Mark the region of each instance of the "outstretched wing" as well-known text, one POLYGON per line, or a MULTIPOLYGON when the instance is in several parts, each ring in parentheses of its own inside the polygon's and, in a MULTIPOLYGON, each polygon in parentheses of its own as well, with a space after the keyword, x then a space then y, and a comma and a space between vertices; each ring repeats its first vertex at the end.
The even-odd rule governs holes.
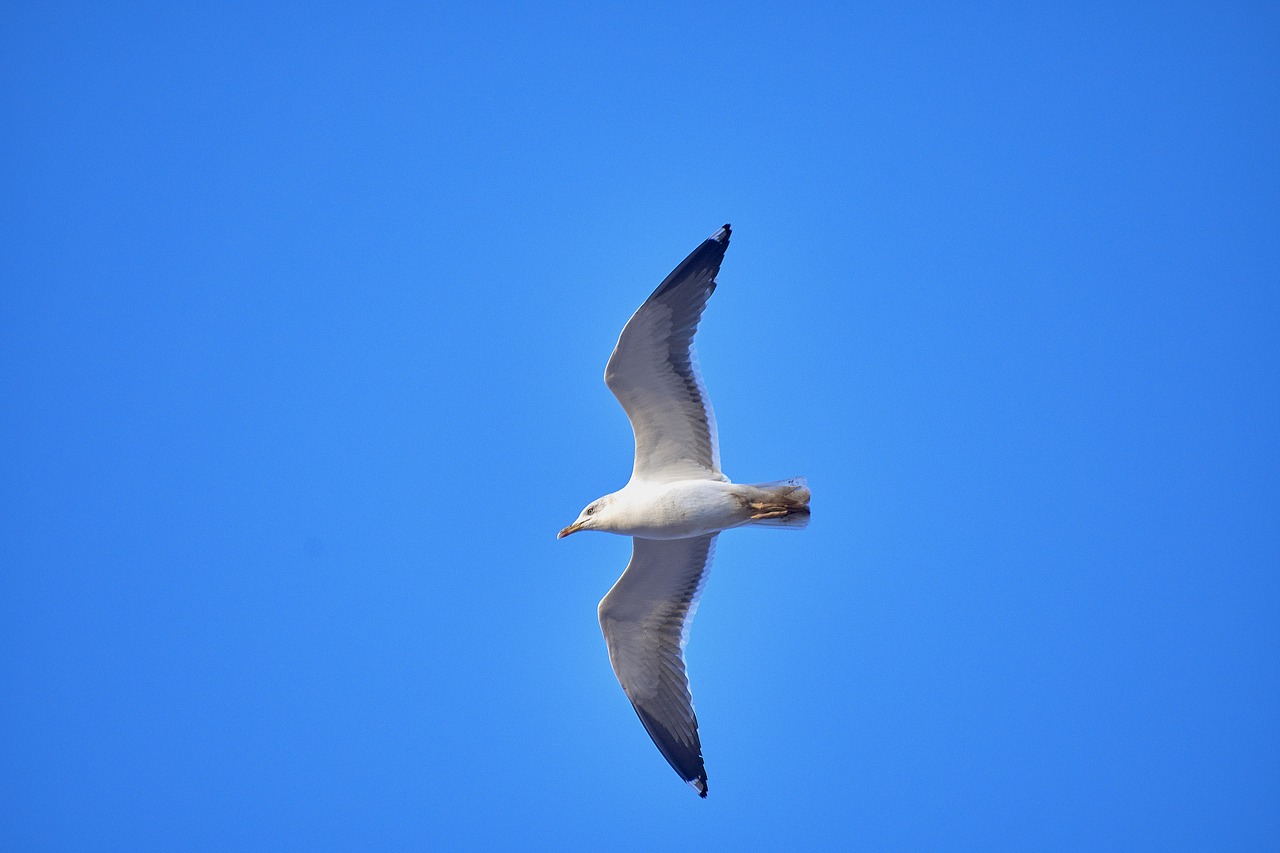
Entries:
POLYGON ((635 458, 632 479, 660 482, 681 479, 728 479, 721 473, 715 418, 699 373, 693 339, 707 301, 716 286, 715 279, 729 242, 731 227, 727 224, 699 246, 671 272, 626 324, 606 368, 605 381, 628 415, 635 436, 635 458))
POLYGON ((633 539, 633 556, 626 570, 599 605, 599 617, 614 672, 655 744, 677 773, 703 797, 707 795, 707 779, 683 655, 690 625, 712 561, 716 533, 704 536, 677 540, 633 539))

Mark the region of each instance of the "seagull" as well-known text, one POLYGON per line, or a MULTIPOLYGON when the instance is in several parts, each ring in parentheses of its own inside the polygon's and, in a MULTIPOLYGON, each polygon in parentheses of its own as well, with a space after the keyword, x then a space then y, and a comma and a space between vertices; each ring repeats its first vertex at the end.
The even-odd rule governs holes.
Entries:
POLYGON ((729 243, 731 228, 727 223, 704 241, 670 273, 627 322, 606 367, 604 381, 625 410, 634 432, 635 450, 632 476, 624 488, 591 502, 557 538, 589 529, 633 537, 632 557, 625 571, 599 604, 598 613, 613 671, 652 740, 677 774, 703 798, 707 797, 707 778, 683 654, 693 616, 708 575, 719 532, 748 524, 798 528, 808 524, 810 492, 803 478, 749 485, 735 484, 722 472, 715 418, 699 372, 693 339, 729 243))

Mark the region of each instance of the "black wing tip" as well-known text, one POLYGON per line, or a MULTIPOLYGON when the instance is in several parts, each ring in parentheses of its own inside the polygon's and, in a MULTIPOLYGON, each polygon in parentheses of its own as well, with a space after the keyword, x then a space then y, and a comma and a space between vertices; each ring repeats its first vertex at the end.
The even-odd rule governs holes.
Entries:
POLYGON ((654 299, 691 280, 699 282, 713 290, 714 282, 728 247, 730 235, 730 225, 726 224, 697 247, 664 279, 648 298, 654 299))
POLYGON ((642 707, 632 702, 633 707, 654 743, 673 770, 703 798, 707 797, 707 777, 697 733, 697 721, 694 717, 691 743, 684 743, 663 723, 642 707))

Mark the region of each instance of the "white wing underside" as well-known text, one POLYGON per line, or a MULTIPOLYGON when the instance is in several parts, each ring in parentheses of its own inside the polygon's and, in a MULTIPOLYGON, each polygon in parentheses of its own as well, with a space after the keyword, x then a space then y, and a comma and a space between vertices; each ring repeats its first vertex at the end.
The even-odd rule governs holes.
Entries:
POLYGON ((715 279, 729 241, 730 231, 728 224, 705 241, 670 274, 628 321, 606 367, 605 381, 628 415, 635 437, 635 456, 632 479, 659 482, 687 479, 727 480, 721 470, 715 417, 700 376, 693 339, 707 301, 716 286, 715 279))
POLYGON ((599 605, 599 616, 614 672, 655 744, 679 775, 705 797, 707 786, 698 730, 683 655, 689 629, 712 562, 716 533, 704 536, 677 540, 633 539, 633 556, 625 572, 599 605))

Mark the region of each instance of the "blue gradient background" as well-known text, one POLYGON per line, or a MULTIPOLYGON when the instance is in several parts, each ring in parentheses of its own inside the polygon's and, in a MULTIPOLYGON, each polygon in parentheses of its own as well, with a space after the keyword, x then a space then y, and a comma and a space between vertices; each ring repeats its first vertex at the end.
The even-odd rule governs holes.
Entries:
POLYGON ((0 32, 0 281, 0 847, 13 850, 492 849, 1262 850, 1280 848, 1280 18, 1272 4, 865 4, 626 5, 380 4, 374 9, 247 3, 66 5, 5 4, 0 32), (699 340, 729 476, 746 481, 807 474, 814 489, 814 524, 802 534, 745 530, 724 536, 688 651, 711 787, 701 803, 655 751, 610 673, 594 610, 630 554, 624 539, 553 534, 629 474, 631 432, 600 374, 629 313, 685 254, 726 220, 736 231, 699 340))

